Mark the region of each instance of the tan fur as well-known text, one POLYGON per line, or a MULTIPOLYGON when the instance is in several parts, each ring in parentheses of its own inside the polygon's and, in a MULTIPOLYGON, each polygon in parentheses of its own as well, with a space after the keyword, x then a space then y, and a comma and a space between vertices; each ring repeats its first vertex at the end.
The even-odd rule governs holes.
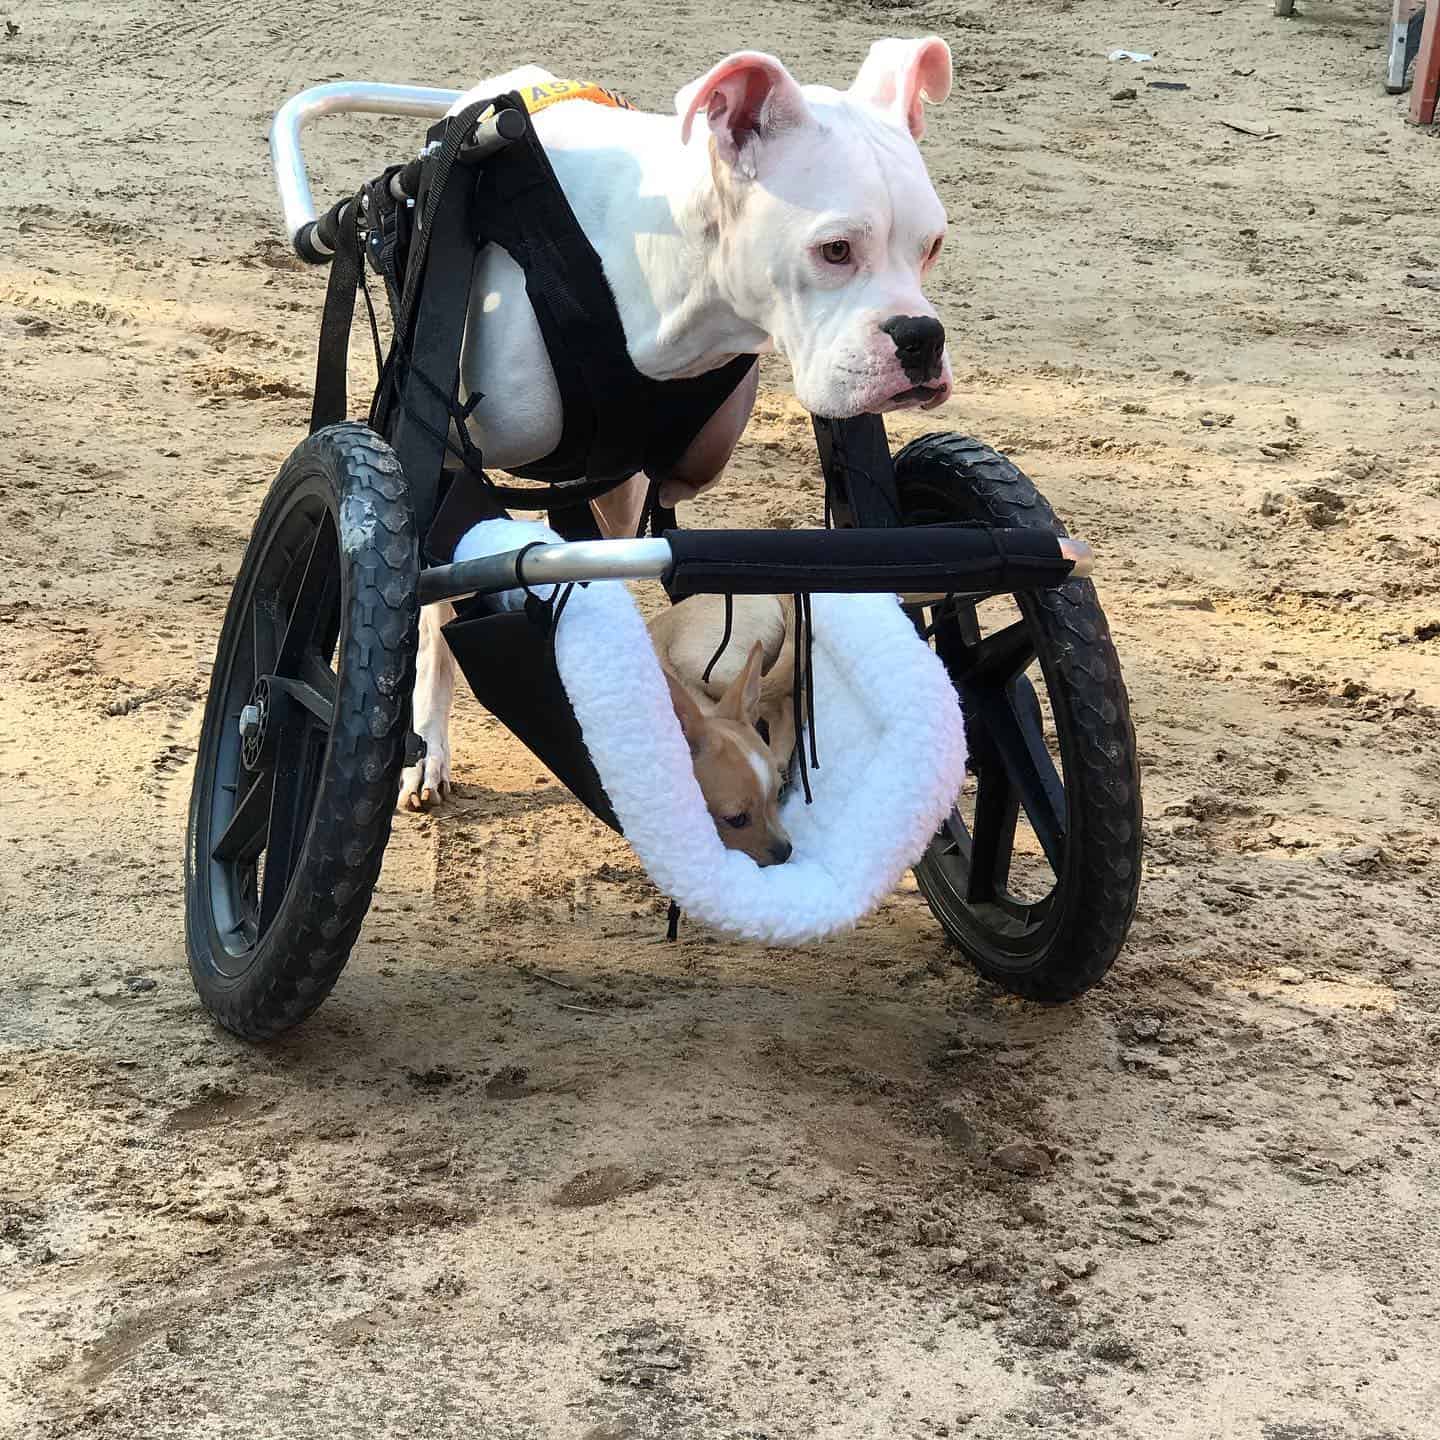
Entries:
POLYGON ((649 622, 650 636, 664 667, 679 678, 695 693, 715 702, 733 684, 756 641, 763 647, 762 680, 756 719, 766 722, 776 763, 786 769, 794 742, 792 701, 794 685, 793 597, 769 595, 732 597, 732 638, 712 670, 708 684, 701 679, 724 634, 725 597, 700 594, 668 608, 649 622))
POLYGON ((794 747, 792 704, 794 679, 793 602, 782 596, 735 596, 732 636, 706 684, 702 676, 724 633, 724 597, 699 595, 670 608, 650 622, 651 637, 667 677, 676 713, 691 750, 697 780, 724 845, 751 855, 761 866, 788 859, 790 843, 778 819, 778 793, 794 747), (768 745, 755 727, 762 718, 771 736, 768 745))

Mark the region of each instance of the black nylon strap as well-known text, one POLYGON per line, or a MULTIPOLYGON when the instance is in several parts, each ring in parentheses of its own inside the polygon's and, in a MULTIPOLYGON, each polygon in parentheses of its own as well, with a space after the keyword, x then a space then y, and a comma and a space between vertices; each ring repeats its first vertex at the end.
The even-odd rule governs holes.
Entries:
MULTIPOLYGON (((486 243, 497 242, 520 263, 562 388, 575 385, 582 368, 571 354, 590 342, 582 325, 567 333, 550 328, 555 310, 570 314, 576 307, 568 300, 573 281, 588 294, 585 308, 593 308, 595 291, 588 281, 597 277, 612 312, 614 305, 597 259, 575 221, 517 93, 480 101, 452 121, 421 198, 428 216, 414 242, 397 324, 396 357, 374 413, 382 431, 393 409, 397 437, 409 411, 407 429, 449 434, 439 415, 443 403, 448 418, 454 415, 454 390, 458 361, 475 255, 486 243), (469 180, 451 176, 446 154, 473 131, 474 118, 490 105, 526 116, 525 134, 482 165, 471 196, 469 180), (393 395, 400 384, 407 388, 402 407, 393 395), (398 342, 409 334, 408 356, 398 342), (427 403, 415 405, 423 390, 427 403)), ((446 529, 464 528, 459 506, 467 502, 478 520, 505 506, 529 509, 572 508, 610 490, 634 469, 568 484, 501 485, 481 470, 478 456, 462 431, 458 449, 469 479, 452 487, 446 529)), ((564 406, 567 432, 599 408, 618 403, 626 366, 633 375, 616 311, 613 334, 597 362, 604 370, 593 407, 564 406)), ((402 452, 408 478, 412 466, 402 452)))
POLYGON ((422 216, 421 226, 406 273, 401 305, 396 317, 397 340, 403 345, 411 339, 420 286, 432 244, 436 238, 435 222, 451 193, 448 182, 460 150, 470 141, 479 117, 489 106, 487 101, 477 100, 463 111, 431 128, 428 138, 432 144, 438 139, 441 146, 427 166, 422 167, 419 206, 422 216))
POLYGON ((409 259, 386 387, 375 412, 382 430, 394 414, 387 435, 404 471, 422 535, 426 533, 436 510, 442 469, 448 445, 476 245, 471 218, 471 190, 467 166, 455 171, 458 152, 473 134, 476 119, 486 106, 481 100, 446 123, 439 151, 427 165, 423 183, 423 218, 409 259))
POLYGON ((479 223, 487 238, 494 238, 513 254, 525 273, 526 288, 554 363, 571 373, 558 377, 584 390, 588 406, 566 406, 568 426, 588 420, 593 429, 587 446, 586 479, 619 481, 639 469, 632 452, 635 418, 647 409, 643 378, 630 362, 622 323, 600 260, 576 219, 532 125, 526 131, 481 177, 479 223))
POLYGON ((312 434, 325 426, 341 422, 348 418, 347 377, 349 341, 363 262, 358 227, 360 206, 358 195, 343 213, 337 234, 322 317, 317 357, 310 429, 312 434))

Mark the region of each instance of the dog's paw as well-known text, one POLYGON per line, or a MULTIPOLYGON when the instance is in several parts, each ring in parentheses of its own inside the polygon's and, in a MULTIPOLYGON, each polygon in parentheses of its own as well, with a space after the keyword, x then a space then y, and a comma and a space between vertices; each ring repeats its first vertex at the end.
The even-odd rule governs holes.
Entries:
POLYGON ((450 798, 452 787, 448 754, 429 753, 417 764, 407 767, 403 772, 398 801, 399 808, 417 812, 426 811, 450 798))

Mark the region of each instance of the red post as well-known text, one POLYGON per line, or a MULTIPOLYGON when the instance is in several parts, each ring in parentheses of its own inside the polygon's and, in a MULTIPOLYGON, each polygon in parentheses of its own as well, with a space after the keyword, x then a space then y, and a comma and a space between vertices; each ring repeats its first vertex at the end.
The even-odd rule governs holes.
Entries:
POLYGON ((1409 113, 1410 124, 1427 125, 1433 122, 1440 88, 1440 0, 1431 0, 1426 8, 1420 48, 1415 63, 1409 113))

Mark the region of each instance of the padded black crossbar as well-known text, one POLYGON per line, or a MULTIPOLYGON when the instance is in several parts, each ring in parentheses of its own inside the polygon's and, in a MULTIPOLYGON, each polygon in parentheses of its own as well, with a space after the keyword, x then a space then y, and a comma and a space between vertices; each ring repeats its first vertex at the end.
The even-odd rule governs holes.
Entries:
POLYGON ((664 533, 674 559, 662 580, 672 599, 702 593, 760 594, 814 592, 964 592, 1046 588, 1062 584, 1071 574, 1073 562, 1062 554, 1057 537, 1043 530, 940 525, 900 528, 767 531, 675 530, 664 533))

